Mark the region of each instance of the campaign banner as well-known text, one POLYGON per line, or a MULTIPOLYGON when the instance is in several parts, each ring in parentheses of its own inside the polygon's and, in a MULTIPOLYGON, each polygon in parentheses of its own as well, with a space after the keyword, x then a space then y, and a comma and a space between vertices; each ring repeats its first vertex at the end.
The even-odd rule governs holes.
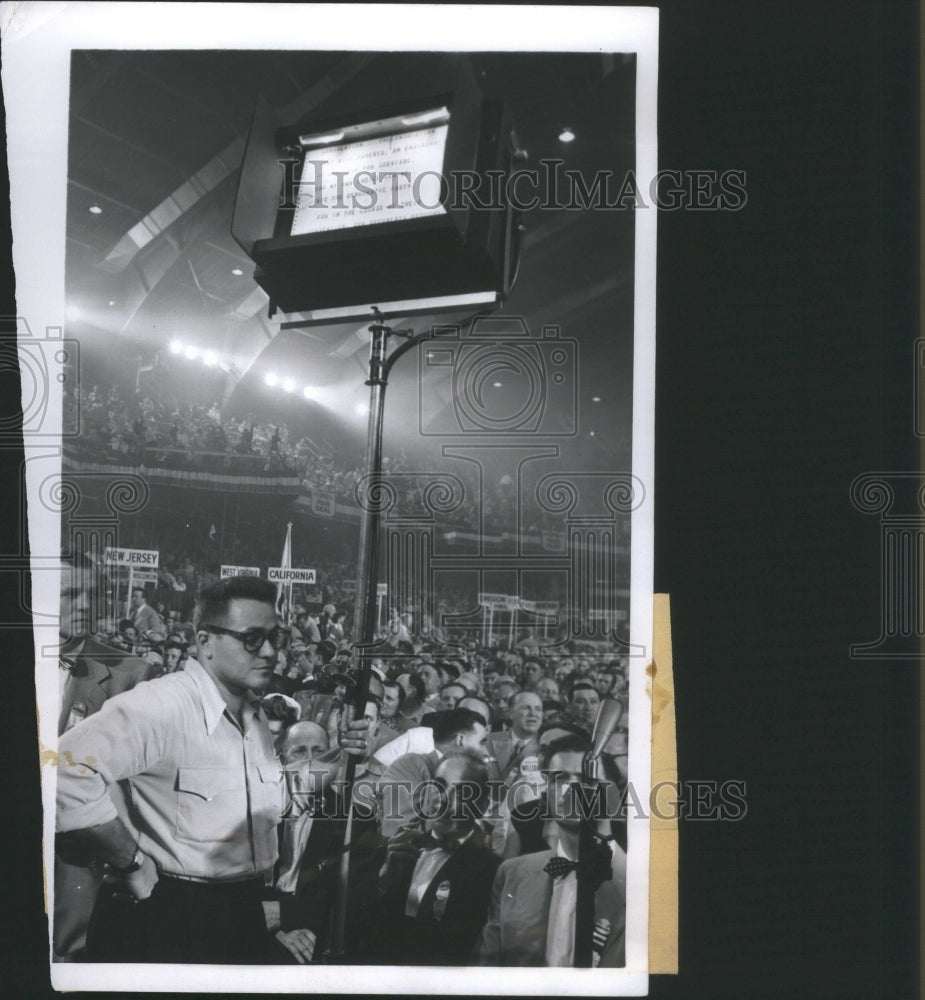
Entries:
POLYGON ((538 601, 522 600, 520 604, 522 610, 533 613, 543 615, 547 615, 556 614, 559 609, 559 601, 538 601))
POLYGON ((341 588, 344 593, 356 593, 356 579, 347 579, 342 581, 341 588))
POLYGON ((322 492, 312 489, 311 508, 313 513, 322 516, 333 517, 336 509, 335 496, 334 492, 322 492))
MULTIPOLYGON (((505 610, 509 607, 508 602, 511 599, 509 595, 493 593, 479 593, 478 598, 478 602, 481 606, 505 610)), ((516 606, 517 598, 513 598, 516 606)))
POLYGON ((219 577, 223 578, 239 576, 246 576, 259 577, 261 572, 259 567, 228 565, 222 564, 219 577))
POLYGON ((144 568, 157 570, 159 566, 159 550, 148 550, 113 547, 105 549, 104 561, 107 565, 111 565, 119 567, 144 568))
POLYGON ((156 586, 158 582, 158 574, 157 570, 149 569, 133 568, 133 580, 134 584, 146 584, 150 583, 156 586))
POLYGON ((269 582, 282 583, 291 583, 314 584, 316 581, 316 569, 312 569, 281 567, 269 567, 267 571, 267 578, 269 582))
POLYGON ((388 584, 380 581, 377 585, 377 596, 387 596, 388 592, 388 584))

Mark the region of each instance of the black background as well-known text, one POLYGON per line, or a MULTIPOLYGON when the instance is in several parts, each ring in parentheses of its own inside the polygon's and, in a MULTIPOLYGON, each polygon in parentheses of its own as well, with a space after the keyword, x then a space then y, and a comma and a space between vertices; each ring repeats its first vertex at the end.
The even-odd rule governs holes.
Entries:
MULTIPOLYGON (((656 512, 656 590, 671 593, 680 772, 684 779, 745 780, 749 812, 739 823, 681 823, 680 976, 651 979, 651 995, 665 998, 913 997, 918 993, 918 866, 920 661, 851 660, 848 647, 880 634, 879 523, 850 505, 849 484, 862 472, 920 468, 913 419, 914 347, 918 329, 918 12, 914 3, 728 4, 696 2, 662 5, 659 80, 659 163, 664 169, 745 169, 749 202, 739 213, 661 213, 658 234, 656 512)), ((40 807, 30 631, 25 627, 4 631, 3 742, 4 797, 0 947, 3 992, 11 997, 48 995, 47 934, 41 896, 40 807)), ((5 537, 18 532, 20 455, 7 446, 1 450, 5 537)), ((14 314, 11 260, 4 243, 2 314, 14 314)), ((6 621, 19 600, 7 576, 2 597, 6 621)), ((3 414, 16 406, 4 378, 3 414)), ((0 227, 9 230, 4 191, 0 227)))

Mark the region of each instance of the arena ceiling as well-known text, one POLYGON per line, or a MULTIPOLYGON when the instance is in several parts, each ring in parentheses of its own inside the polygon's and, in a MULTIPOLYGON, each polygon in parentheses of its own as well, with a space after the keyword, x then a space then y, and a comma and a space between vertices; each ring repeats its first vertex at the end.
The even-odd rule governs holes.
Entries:
MULTIPOLYGON (((280 330, 292 316, 268 316, 268 298, 252 279, 253 264, 231 236, 231 219, 238 175, 256 97, 260 93, 285 121, 336 112, 340 101, 382 103, 390 79, 416 73, 424 80, 437 55, 412 53, 140 51, 75 51, 72 58, 68 159, 66 284, 69 334, 81 340, 87 365, 122 360, 122 377, 134 382, 146 364, 168 362, 170 341, 178 339, 220 356, 224 373, 221 394, 229 407, 245 395, 250 406, 271 392, 262 382, 267 371, 285 371, 300 381, 350 387, 361 398, 368 339, 365 324, 334 325, 303 330, 280 330)), ((610 432, 610 447, 628 451, 632 377, 633 213, 627 210, 536 208, 524 214, 524 250, 518 279, 503 313, 523 316, 532 331, 554 323, 580 344, 579 401, 583 434, 610 432)), ((485 97, 501 97, 508 103, 518 138, 534 167, 543 159, 558 159, 590 180, 603 169, 620 181, 634 164, 634 59, 618 55, 495 53, 469 56, 485 97), (567 125, 577 137, 566 146, 558 136, 567 125)), ((416 399, 416 373, 397 368, 393 381, 396 407, 416 399)), ((423 330, 429 319, 418 316, 404 325, 423 330)), ((333 427, 340 415, 329 407, 333 427)))

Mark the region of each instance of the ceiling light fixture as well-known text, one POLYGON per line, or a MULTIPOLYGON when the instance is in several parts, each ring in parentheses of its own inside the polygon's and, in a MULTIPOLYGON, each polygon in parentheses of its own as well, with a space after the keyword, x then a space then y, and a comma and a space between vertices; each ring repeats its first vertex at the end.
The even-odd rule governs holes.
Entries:
POLYGON ((576 135, 572 129, 566 126, 560 133, 558 137, 561 142, 566 143, 572 142, 576 137, 576 135))
POLYGON ((88 211, 94 215, 98 215, 102 214, 102 209, 98 204, 94 204, 88 207, 88 211))
POLYGON ((244 271, 240 268, 236 267, 232 269, 231 273, 235 276, 242 276, 244 271))

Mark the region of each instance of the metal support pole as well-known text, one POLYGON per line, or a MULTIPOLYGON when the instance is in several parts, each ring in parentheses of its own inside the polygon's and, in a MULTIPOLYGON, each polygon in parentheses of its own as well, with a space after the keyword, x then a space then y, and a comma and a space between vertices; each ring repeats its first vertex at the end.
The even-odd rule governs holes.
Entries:
MULTIPOLYGON (((353 696, 344 707, 344 724, 363 715, 368 694, 370 675, 370 660, 368 648, 374 638, 379 547, 379 513, 375 503, 368 499, 361 509, 359 548, 356 579, 355 640, 359 646, 356 658, 359 668, 353 696)), ((370 377, 366 384, 370 387, 366 461, 367 481, 374 490, 382 468, 382 431, 385 391, 387 382, 386 349, 390 329, 379 322, 371 324, 370 377)), ((357 758, 347 754, 343 787, 346 821, 333 914, 331 939, 326 960, 336 963, 345 955, 345 928, 349 886, 350 844, 352 837, 352 800, 357 758)))

